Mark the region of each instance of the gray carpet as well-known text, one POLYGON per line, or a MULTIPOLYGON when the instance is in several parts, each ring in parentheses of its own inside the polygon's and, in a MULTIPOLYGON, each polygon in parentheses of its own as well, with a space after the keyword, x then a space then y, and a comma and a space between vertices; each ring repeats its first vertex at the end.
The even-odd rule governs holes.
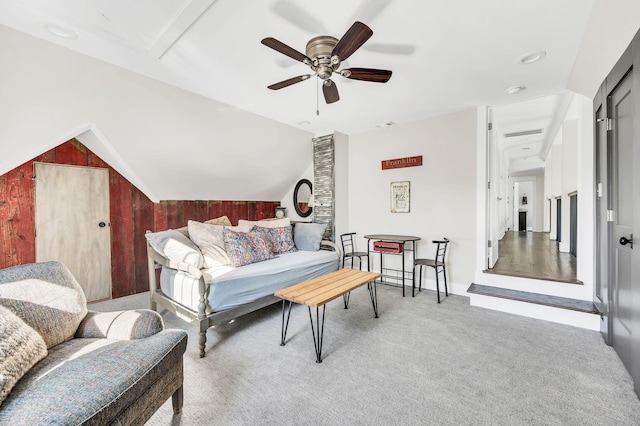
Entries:
MULTIPOLYGON (((149 425, 251 425, 255 424, 336 425, 640 425, 640 401, 634 392, 631 378, 612 348, 605 345, 600 333, 468 306, 468 298, 452 295, 438 306, 434 292, 424 291, 415 298, 402 298, 400 288, 378 285, 380 318, 375 319, 366 287, 353 292, 349 309, 344 311, 341 299, 327 304, 324 341, 323 362, 316 364, 307 308, 294 305, 285 348, 280 346, 281 304, 275 305, 209 330, 206 357, 198 358, 196 328, 161 309, 166 328, 181 328, 189 331, 189 344, 185 358, 184 411, 173 418, 170 399, 150 420, 149 425)), ((90 305, 94 310, 114 310, 148 306, 148 293, 90 305)))

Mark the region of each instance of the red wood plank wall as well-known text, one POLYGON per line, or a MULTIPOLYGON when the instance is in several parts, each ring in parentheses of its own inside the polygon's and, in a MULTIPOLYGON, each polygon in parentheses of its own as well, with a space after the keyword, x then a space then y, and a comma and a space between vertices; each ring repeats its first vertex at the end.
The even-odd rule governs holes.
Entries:
POLYGON ((109 168, 112 278, 112 298, 148 291, 145 230, 155 231, 185 226, 189 219, 203 221, 226 214, 234 225, 240 219, 256 220, 274 216, 275 207, 281 203, 273 201, 164 201, 155 204, 126 179, 78 141, 72 139, 0 176, 0 269, 27 263, 35 262, 35 190, 33 181, 34 169, 33 162, 39 162, 109 168))

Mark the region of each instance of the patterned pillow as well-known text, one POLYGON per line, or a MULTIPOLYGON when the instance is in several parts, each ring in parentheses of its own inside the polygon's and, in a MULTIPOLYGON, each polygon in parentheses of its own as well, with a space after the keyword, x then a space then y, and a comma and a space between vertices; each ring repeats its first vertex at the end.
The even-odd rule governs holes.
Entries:
POLYGON ((269 259, 273 257, 270 245, 263 232, 254 230, 247 232, 236 232, 226 227, 223 229, 224 235, 225 247, 233 266, 237 267, 269 259))
POLYGON ((47 355, 47 347, 41 335, 23 321, 10 310, 0 306, 0 403, 6 398, 13 387, 27 371, 41 359, 47 355))
POLYGON ((276 255, 289 253, 297 251, 293 238, 292 227, 291 225, 285 227, 271 228, 262 228, 256 227, 255 230, 261 230, 265 235, 270 244, 272 253, 276 255))
POLYGON ((286 217, 287 218, 277 219, 273 218, 267 219, 263 219, 255 221, 240 219, 238 223, 237 227, 230 229, 238 231, 247 232, 255 226, 262 228, 274 228, 285 227, 290 225, 290 218, 286 217))

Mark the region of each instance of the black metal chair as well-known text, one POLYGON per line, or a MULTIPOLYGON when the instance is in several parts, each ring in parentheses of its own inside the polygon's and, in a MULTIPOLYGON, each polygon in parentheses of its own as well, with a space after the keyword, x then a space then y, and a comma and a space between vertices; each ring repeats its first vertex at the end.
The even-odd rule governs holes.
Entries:
POLYGON ((422 266, 428 266, 434 268, 435 272, 438 303, 440 303, 439 279, 439 275, 441 272, 444 276, 445 295, 448 296, 446 269, 445 257, 449 240, 450 239, 444 238, 441 240, 433 240, 432 243, 436 244, 436 254, 434 259, 414 259, 412 291, 412 296, 415 296, 416 272, 416 267, 420 266, 420 270, 419 286, 418 288, 421 292, 422 282, 422 266))
POLYGON ((351 262, 351 269, 353 269, 353 264, 354 258, 358 258, 359 262, 359 269, 362 270, 362 264, 363 258, 366 258, 367 271, 370 271, 369 261, 369 257, 368 252, 355 251, 356 247, 355 245, 354 238, 355 232, 351 233, 340 234, 343 255, 342 256, 342 266, 344 269, 346 260, 349 259, 351 262))

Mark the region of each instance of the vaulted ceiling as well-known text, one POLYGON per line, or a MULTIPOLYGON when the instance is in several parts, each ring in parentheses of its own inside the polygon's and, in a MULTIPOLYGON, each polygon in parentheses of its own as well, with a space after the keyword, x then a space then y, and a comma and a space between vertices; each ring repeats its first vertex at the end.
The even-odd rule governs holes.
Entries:
POLYGON ((479 105, 497 105, 564 90, 586 28, 595 0, 538 0, 534 1, 488 0, 479 1, 419 0, 325 0, 318 2, 287 0, 139 0, 134 2, 122 0, 0 0, 0 23, 43 39, 210 98, 317 134, 336 130, 349 134, 371 130, 390 122, 403 123, 479 105), (350 80, 334 74, 341 100, 327 106, 315 78, 275 91, 267 89, 268 85, 293 77, 311 73, 308 67, 261 44, 263 38, 272 37, 303 53, 307 42, 314 36, 327 34, 340 39, 357 19, 373 29, 373 36, 344 63, 342 68, 361 67, 392 70, 393 75, 387 84, 350 80), (519 61, 524 55, 543 50, 547 56, 538 63, 524 65, 519 61), (525 86, 526 90, 514 96, 504 91, 511 86, 525 86))
MULTIPOLYGON (((140 185, 151 198, 277 199, 284 196, 310 163, 308 146, 299 144, 315 135, 337 131, 350 135, 484 105, 495 107, 497 123, 505 134, 536 128, 552 129, 554 117, 562 109, 567 88, 592 98, 599 82, 640 26, 640 8, 636 0, 460 0, 359 0, 355 1, 247 0, 0 0, 0 25, 37 38, 39 43, 0 30, 0 55, 0 88, 3 116, 13 124, 0 129, 0 172, 50 148, 51 142, 80 134, 107 160, 120 165, 119 171, 140 185), (374 34, 342 64, 341 69, 359 67, 392 70, 388 83, 357 81, 333 74, 341 100, 327 106, 316 77, 278 90, 268 90, 267 85, 312 72, 307 66, 260 43, 266 37, 272 37, 305 54, 306 43, 317 34, 341 38, 356 20, 370 26, 374 34), (57 102, 71 90, 87 92, 80 102, 68 101, 68 110, 59 112, 57 102), (545 51, 543 60, 528 64, 522 61, 528 54, 545 51), (261 181, 242 183, 248 166, 261 181), (222 176, 228 186, 206 187, 201 182, 219 181, 222 176), (117 95, 120 103, 107 108, 100 102, 108 102, 117 95), (8 146, 24 132, 21 146, 8 146), (44 125, 49 124, 51 139, 44 139, 44 125), (188 160, 176 161, 177 155, 191 154, 188 160), (523 87, 522 91, 507 93, 512 87, 523 87), (142 111, 151 112, 141 116, 130 115, 142 111), (171 121, 181 122, 171 129, 171 121)), ((542 149, 549 141, 539 140, 533 146, 542 149)))

